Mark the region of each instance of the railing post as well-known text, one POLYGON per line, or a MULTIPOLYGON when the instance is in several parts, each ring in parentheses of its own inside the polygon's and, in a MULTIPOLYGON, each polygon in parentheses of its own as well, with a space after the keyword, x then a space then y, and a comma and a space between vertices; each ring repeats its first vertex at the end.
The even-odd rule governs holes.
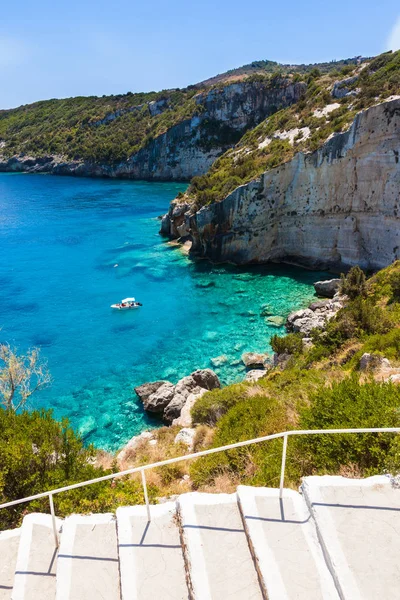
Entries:
POLYGON ((144 499, 145 497, 146 506, 148 521, 149 522, 151 521, 150 508, 148 497, 146 481, 145 473, 143 469, 141 471, 143 489, 144 491, 144 499))
POLYGON ((282 459, 281 466, 280 485, 280 489, 279 496, 281 500, 283 495, 283 491, 285 472, 286 455, 287 449, 287 442, 288 436, 286 432, 283 437, 283 446, 282 459))
POLYGON ((52 520, 53 531, 54 535, 56 549, 57 548, 59 547, 59 542, 57 529, 55 513, 54 508, 53 498, 52 494, 49 494, 50 512, 51 512, 52 520))

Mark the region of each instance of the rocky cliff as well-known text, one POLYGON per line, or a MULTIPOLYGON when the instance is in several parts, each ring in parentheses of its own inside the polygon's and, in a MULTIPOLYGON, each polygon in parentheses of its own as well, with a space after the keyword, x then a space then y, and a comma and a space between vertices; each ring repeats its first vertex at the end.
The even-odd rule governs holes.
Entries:
MULTIPOLYGON (((0 171, 50 172, 56 174, 66 174, 156 180, 188 180, 194 176, 205 173, 218 156, 237 142, 246 130, 256 125, 269 115, 296 102, 303 96, 307 86, 301 82, 294 83, 288 78, 273 78, 269 80, 234 83, 204 91, 193 97, 192 117, 184 119, 170 127, 166 131, 143 143, 142 147, 123 161, 90 161, 54 153, 39 156, 20 154, 7 157, 4 152, 7 143, 2 141, 4 156, 0 146, 0 171)), ((165 116, 169 110, 167 102, 161 105, 151 102, 146 105, 142 105, 108 114, 103 118, 88 125, 81 125, 86 136, 90 136, 92 131, 102 126, 108 128, 118 126, 118 120, 141 111, 148 111, 147 119, 155 118, 162 112, 165 116)))
POLYGON ((400 257, 400 99, 396 98, 359 113, 348 131, 331 137, 320 149, 310 154, 298 153, 290 161, 266 172, 260 177, 236 189, 220 202, 215 202, 202 208, 193 214, 187 208, 174 204, 164 222, 164 232, 174 233, 174 211, 177 218, 178 234, 190 234, 193 242, 192 254, 219 262, 229 261, 239 264, 279 261, 293 262, 314 268, 327 267, 335 270, 357 264, 366 269, 382 268, 400 257))

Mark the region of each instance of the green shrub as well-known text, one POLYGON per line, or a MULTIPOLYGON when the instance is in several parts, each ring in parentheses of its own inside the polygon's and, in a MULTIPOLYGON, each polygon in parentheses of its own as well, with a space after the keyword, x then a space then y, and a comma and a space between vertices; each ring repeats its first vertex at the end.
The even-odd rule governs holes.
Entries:
POLYGON ((341 293, 346 295, 352 300, 359 296, 364 297, 366 293, 366 280, 364 272, 357 266, 351 268, 347 275, 342 274, 341 279, 341 284, 340 289, 341 293))
MULTIPOLYGON (((75 434, 66 420, 59 422, 53 419, 51 411, 42 410, 17 414, 0 409, 0 504, 74 483, 100 477, 111 471, 93 466, 94 451, 93 447, 85 448, 81 438, 75 434)), ((120 504, 136 503, 144 501, 140 482, 126 479, 100 483, 71 491, 54 496, 55 509, 59 517, 75 511, 79 512, 112 510, 120 504)), ((0 511, 0 529, 17 526, 24 511, 49 511, 47 498, 0 511)), ((150 495, 154 498, 155 490, 150 487, 150 495)))
MULTIPOLYGON (((278 476, 282 444, 282 440, 273 440, 264 443, 232 450, 198 459, 191 466, 190 472, 195 486, 208 485, 212 484, 218 476, 227 473, 233 478, 240 478, 241 483, 259 483, 274 485, 278 476)), ((274 398, 261 394, 239 402, 228 411, 218 422, 212 447, 217 447, 285 430, 287 426, 286 412, 283 403, 274 398)))
POLYGON ((231 408, 240 401, 244 399, 246 395, 246 385, 242 384, 236 384, 208 392, 198 399, 192 408, 191 413, 194 424, 205 424, 214 426, 221 417, 231 408))
POLYGON ((303 345, 302 340, 303 336, 299 333, 292 333, 281 337, 277 335, 273 335, 270 342, 272 349, 278 354, 292 354, 294 355, 301 354, 303 350, 303 345))
MULTIPOLYGON (((400 427, 400 387, 389 383, 379 383, 371 381, 362 385, 355 374, 330 388, 322 387, 312 396, 309 406, 302 409, 300 415, 300 429, 355 428, 388 427, 400 427)), ((337 473, 342 465, 355 465, 365 475, 386 472, 389 452, 392 468, 400 469, 400 462, 395 466, 394 458, 395 454, 392 450, 393 443, 398 444, 397 434, 354 434, 328 435, 311 435, 296 441, 297 454, 302 459, 304 474, 316 472, 321 473, 337 473)))

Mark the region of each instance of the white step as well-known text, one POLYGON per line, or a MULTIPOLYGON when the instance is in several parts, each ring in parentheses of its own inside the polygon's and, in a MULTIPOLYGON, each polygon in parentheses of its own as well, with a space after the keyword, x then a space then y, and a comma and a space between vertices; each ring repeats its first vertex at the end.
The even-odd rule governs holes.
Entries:
POLYGON ((282 501, 279 497, 279 489, 239 486, 237 492, 246 528, 256 561, 258 570, 269 600, 340 600, 331 574, 326 565, 315 527, 304 499, 299 493, 288 489, 284 489, 282 501))
POLYGON ((348 479, 341 477, 322 476, 304 478, 302 487, 307 501, 315 518, 320 538, 342 591, 342 597, 346 600, 399 600, 400 594, 400 490, 393 487, 389 478, 385 476, 376 476, 365 479, 348 479))
MULTIPOLYGON (((57 551, 54 538, 51 515, 33 513, 26 516, 23 521, 17 558, 12 600, 55 600, 57 551)), ((57 526, 59 530, 63 522, 57 518, 57 526)))
POLYGON ((0 600, 10 600, 14 581, 14 575, 16 564, 20 535, 20 528, 8 531, 0 532, 0 600))
POLYGON ((237 502, 236 494, 217 494, 189 493, 179 497, 177 504, 180 518, 186 559, 188 566, 193 598, 199 600, 256 600, 263 598, 254 564, 248 544, 237 502))
POLYGON ((188 589, 186 583, 184 560, 176 517, 176 503, 168 503, 151 506, 151 520, 149 524, 145 506, 123 507, 117 509, 117 520, 121 581, 122 600, 181 600, 188 598, 188 589))
POLYGON ((75 515, 66 518, 64 522, 58 559, 57 574, 57 600, 120 600, 119 569, 115 516, 106 513, 87 516, 75 515))

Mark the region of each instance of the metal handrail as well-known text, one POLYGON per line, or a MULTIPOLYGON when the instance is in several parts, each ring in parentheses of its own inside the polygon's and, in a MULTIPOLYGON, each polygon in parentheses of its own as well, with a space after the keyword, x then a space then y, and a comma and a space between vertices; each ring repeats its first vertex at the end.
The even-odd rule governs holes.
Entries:
POLYGON ((56 494, 78 488, 140 472, 141 473, 143 489, 147 512, 148 521, 151 521, 150 507, 147 490, 145 471, 151 469, 201 457, 220 452, 263 442, 274 439, 283 438, 283 444, 280 479, 280 498, 282 498, 284 482, 288 436, 303 435, 366 433, 400 433, 400 427, 397 428, 360 428, 338 429, 312 430, 292 430, 269 435, 227 445, 157 462, 136 467, 90 480, 58 488, 6 503, 0 505, 0 509, 9 507, 45 497, 49 498, 50 509, 56 546, 58 548, 59 542, 53 500, 53 496, 56 494))

